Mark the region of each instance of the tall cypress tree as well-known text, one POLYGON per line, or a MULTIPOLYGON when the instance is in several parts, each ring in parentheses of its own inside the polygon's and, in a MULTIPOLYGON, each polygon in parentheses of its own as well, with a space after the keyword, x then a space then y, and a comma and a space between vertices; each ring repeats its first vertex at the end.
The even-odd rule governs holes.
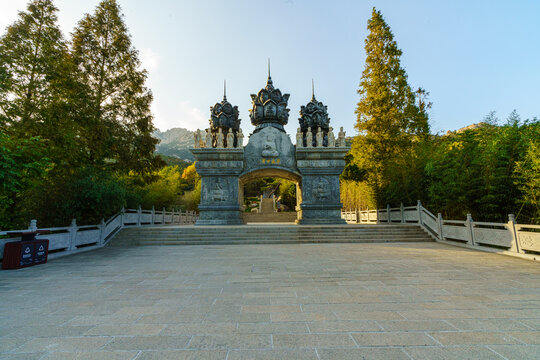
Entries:
POLYGON ((89 163, 98 166, 114 163, 119 169, 143 171, 160 162, 152 155, 158 140, 152 137, 154 127, 152 123, 153 118, 150 109, 152 94, 145 86, 147 75, 146 70, 139 70, 140 64, 137 51, 133 46, 118 3, 114 0, 102 0, 93 14, 87 14, 77 25, 73 34, 73 56, 81 82, 85 84, 89 91, 87 97, 89 101, 89 120, 85 137, 89 163))
POLYGON ((80 161, 77 125, 78 120, 84 117, 84 97, 81 97, 81 87, 74 76, 75 72, 66 43, 57 23, 57 9, 51 0, 31 0, 25 12, 20 12, 18 20, 8 27, 6 32, 0 39, 0 127, 15 140, 39 136, 41 144, 46 145, 45 155, 51 160, 51 167, 71 165, 80 161))
MULTIPOLYGON (((356 109, 357 119, 356 128, 360 134, 354 139, 351 153, 354 158, 354 162, 361 170, 365 174, 364 178, 372 188, 374 196, 373 204, 380 206, 386 201, 395 200, 395 196, 385 196, 385 191, 390 188, 392 180, 400 170, 404 170, 404 162, 415 161, 410 158, 415 143, 429 133, 425 102, 422 97, 418 106, 416 102, 416 98, 407 81, 407 75, 400 63, 402 52, 398 47, 391 31, 380 12, 374 8, 368 24, 369 34, 365 41, 366 61, 358 92, 360 99, 356 109)), ((425 95, 425 91, 419 90, 419 95, 425 95)), ((400 191, 391 190, 395 193, 400 191)))
POLYGON ((20 12, 18 20, 7 28, 7 32, 0 39, 0 76, 2 85, 0 87, 0 121, 6 126, 15 127, 27 136, 39 134, 38 128, 45 122, 47 113, 45 109, 55 101, 56 92, 53 83, 58 80, 60 69, 67 53, 66 45, 61 32, 57 24, 56 8, 51 0, 34 0, 29 2, 26 12, 20 12))

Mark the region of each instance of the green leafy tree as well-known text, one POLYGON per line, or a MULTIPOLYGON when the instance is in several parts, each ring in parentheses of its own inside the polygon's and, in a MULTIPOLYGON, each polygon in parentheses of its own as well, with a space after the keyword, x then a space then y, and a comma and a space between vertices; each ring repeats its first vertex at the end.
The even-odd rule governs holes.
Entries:
POLYGON ((20 140, 14 139, 4 132, 0 132, 0 228, 9 228, 13 226, 21 226, 26 225, 19 215, 15 206, 20 199, 21 192, 28 187, 33 178, 40 177, 48 164, 48 160, 43 156, 44 152, 43 145, 39 138, 33 138, 20 140))
POLYGON ((443 216, 456 219, 465 217, 470 212, 475 220, 484 221, 505 222, 509 213, 520 215, 520 220, 525 222, 536 221, 535 215, 537 211, 534 194, 535 180, 534 150, 539 131, 537 120, 522 122, 514 110, 505 124, 501 125, 494 113, 489 113, 478 127, 454 132, 434 138, 426 166, 426 180, 428 191, 427 206, 434 211, 443 213, 443 216))
POLYGON ((158 211, 162 208, 169 208, 178 203, 179 196, 182 190, 182 186, 181 179, 182 175, 178 166, 166 166, 156 172, 156 179, 143 187, 145 194, 141 205, 145 208, 150 209, 153 205, 158 211))
POLYGON ((357 120, 356 127, 360 134, 353 141, 351 153, 358 168, 354 172, 358 174, 365 173, 365 179, 373 191, 373 202, 380 206, 386 201, 396 200, 388 196, 388 188, 392 182, 392 177, 414 163, 414 168, 422 168, 415 163, 420 159, 408 154, 414 153, 416 144, 427 137, 429 133, 428 117, 426 111, 428 107, 425 101, 426 92, 419 88, 420 107, 416 103, 416 96, 408 84, 405 70, 401 67, 400 58, 402 52, 398 47, 389 26, 385 22, 381 13, 374 8, 368 26, 369 34, 365 41, 366 62, 359 88, 360 100, 356 108, 357 120))
POLYGON ((79 225, 98 224, 102 217, 106 219, 121 209, 127 202, 129 189, 126 183, 109 172, 91 167, 83 167, 81 168, 74 168, 61 172, 48 173, 46 177, 31 188, 24 192, 19 211, 28 218, 37 219, 39 224, 44 227, 55 226, 67 226, 74 218, 79 225))
POLYGON ((521 160, 517 162, 514 171, 514 175, 515 183, 521 191, 523 195, 519 201, 521 205, 519 210, 516 213, 516 221, 523 223, 533 223, 540 224, 540 137, 537 135, 540 134, 540 121, 535 119, 529 124, 527 124, 527 132, 525 140, 527 147, 525 154, 521 160))
POLYGON ((27 11, 19 13, 19 19, 9 27, 0 40, 0 76, 2 80, 0 88, 0 117, 5 125, 16 126, 25 135, 35 135, 35 128, 46 122, 46 113, 42 110, 54 102, 57 92, 52 84, 58 79, 60 69, 67 52, 67 48, 61 32, 57 24, 56 8, 51 0, 33 0, 28 4, 27 11))
POLYGON ((283 179, 276 179, 279 186, 277 190, 277 195, 280 200, 280 204, 285 205, 288 209, 288 211, 295 211, 297 202, 296 199, 296 192, 297 188, 295 183, 289 180, 283 179))
POLYGON ((84 139, 89 163, 98 166, 113 166, 120 169, 144 172, 163 165, 162 160, 153 155, 157 140, 151 135, 155 128, 152 123, 153 118, 150 109, 152 94, 145 86, 147 72, 140 69, 141 64, 138 57, 138 52, 133 46, 118 3, 114 0, 102 0, 93 14, 87 14, 78 24, 73 32, 72 49, 74 61, 77 67, 80 81, 88 87, 89 116, 84 139))
POLYGON ((86 101, 81 95, 83 89, 75 78, 75 69, 62 34, 57 24, 57 9, 50 0, 34 0, 29 2, 26 12, 19 12, 19 19, 10 26, 0 40, 0 127, 15 137, 26 138, 37 136, 47 145, 46 150, 53 166, 64 166, 78 163, 80 148, 76 143, 79 137, 77 121, 84 118, 86 101))

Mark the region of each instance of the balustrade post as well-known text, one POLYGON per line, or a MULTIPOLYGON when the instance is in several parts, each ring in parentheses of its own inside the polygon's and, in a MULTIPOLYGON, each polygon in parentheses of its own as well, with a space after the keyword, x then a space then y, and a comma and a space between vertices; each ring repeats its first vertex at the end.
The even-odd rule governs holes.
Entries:
POLYGON ((423 225, 422 212, 422 205, 420 200, 418 200, 417 203, 418 219, 418 223, 421 225, 423 225))
POLYGON ((387 216, 387 223, 390 224, 391 222, 391 213, 390 206, 388 203, 386 208, 387 216))
POLYGON ((120 225, 122 229, 124 226, 124 221, 125 209, 123 206, 120 212, 120 225))
POLYGON ((152 206, 151 213, 151 224, 154 225, 155 223, 155 208, 156 207, 152 206))
POLYGON ((76 219, 74 218, 71 223, 68 232, 69 230, 69 250, 73 250, 76 249, 76 239, 78 227, 77 226, 76 219))
POLYGON ((437 219, 439 235, 439 238, 441 241, 444 240, 443 227, 443 218, 441 213, 438 213, 437 219))
POLYGON ((162 215, 162 225, 165 225, 166 217, 166 212, 165 207, 163 207, 162 212, 163 212, 162 215))
POLYGON ((376 224, 379 224, 380 223, 379 214, 379 210, 380 209, 376 208, 376 224))
POLYGON ((140 227, 141 225, 142 210, 140 204, 137 210, 137 226, 140 227))
POLYGON ((361 219, 360 210, 358 207, 355 210, 356 222, 357 224, 360 223, 361 219))
POLYGON ((472 216, 471 214, 467 214, 466 226, 468 229, 468 238, 469 236, 468 244, 475 246, 474 237, 474 226, 472 216))
POLYGON ((404 208, 404 206, 402 202, 400 204, 401 223, 405 223, 404 208))
POLYGON ((514 214, 509 214, 508 217, 508 221, 509 219, 507 226, 508 230, 511 232, 512 236, 512 245, 510 249, 510 251, 515 251, 513 252, 521 253, 522 252, 519 246, 518 239, 518 235, 517 233, 515 223, 516 225, 514 214))
POLYGON ((105 236, 105 232, 106 226, 104 219, 102 217, 99 227, 99 238, 98 245, 101 246, 103 245, 104 240, 105 236))
POLYGON ((367 207, 367 223, 370 223, 370 214, 369 207, 367 207))
POLYGON ((33 232, 37 231, 38 227, 37 229, 37 220, 33 219, 32 221, 31 219, 28 230, 32 232, 33 232))

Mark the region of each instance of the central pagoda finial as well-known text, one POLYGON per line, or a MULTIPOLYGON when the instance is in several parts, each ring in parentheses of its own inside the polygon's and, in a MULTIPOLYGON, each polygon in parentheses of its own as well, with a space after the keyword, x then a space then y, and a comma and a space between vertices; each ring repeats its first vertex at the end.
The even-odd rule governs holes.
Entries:
POLYGON ((226 95, 226 80, 224 80, 224 91, 223 100, 225 101, 227 100, 226 95))
POLYGON ((251 95, 252 101, 252 108, 250 111, 250 116, 252 124, 256 126, 255 133, 268 126, 273 127, 285 133, 283 126, 287 124, 289 115, 289 110, 287 106, 290 94, 282 94, 280 90, 274 87, 272 81, 270 71, 270 59, 268 59, 268 77, 266 87, 260 90, 257 95, 253 94, 251 95))
POLYGON ((271 78, 270 63, 270 58, 268 58, 268 74, 267 83, 267 87, 272 86, 273 88, 273 83, 271 78))
POLYGON ((314 80, 312 77, 312 99, 310 100, 315 100, 314 89, 314 80))

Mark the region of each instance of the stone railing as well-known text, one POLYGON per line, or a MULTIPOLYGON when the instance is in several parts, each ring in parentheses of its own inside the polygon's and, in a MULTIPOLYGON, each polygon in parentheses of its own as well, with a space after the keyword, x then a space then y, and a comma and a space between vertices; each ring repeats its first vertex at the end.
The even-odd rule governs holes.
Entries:
POLYGON ((386 209, 368 210, 356 210, 342 211, 342 218, 351 224, 388 224, 407 223, 418 224, 424 228, 435 240, 449 244, 462 246, 523 257, 535 260, 540 260, 540 225, 519 224, 515 222, 514 215, 510 214, 508 223, 478 222, 473 220, 469 213, 466 220, 452 220, 444 219, 440 213, 436 216, 423 207, 419 200, 417 205, 405 207, 402 205, 398 208, 392 208, 388 205, 386 209))
POLYGON ((38 228, 36 220, 32 220, 28 229, 8 231, 0 231, 0 259, 3 258, 4 245, 8 242, 19 241, 20 237, 14 238, 10 237, 6 238, 11 232, 45 230, 49 233, 40 235, 35 238, 49 239, 49 259, 66 255, 94 249, 102 247, 108 244, 121 229, 128 227, 148 226, 159 225, 187 225, 194 224, 198 216, 196 212, 166 211, 164 208, 162 211, 148 210, 144 210, 140 209, 123 209, 106 221, 102 220, 100 224, 92 225, 78 226, 73 218, 71 225, 67 227, 43 228, 38 228))

